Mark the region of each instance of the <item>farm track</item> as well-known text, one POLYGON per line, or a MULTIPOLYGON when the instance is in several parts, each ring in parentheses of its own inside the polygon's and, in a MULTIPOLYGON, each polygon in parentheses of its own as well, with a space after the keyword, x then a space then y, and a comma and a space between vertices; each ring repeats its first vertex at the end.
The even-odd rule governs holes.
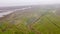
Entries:
POLYGON ((28 28, 37 34, 41 34, 41 33, 31 26, 33 25, 41 19, 41 17, 42 17, 48 13, 46 12, 44 13, 38 18, 31 22, 32 23, 28 25, 28 28))
POLYGON ((40 21, 41 17, 43 17, 44 15, 48 20, 48 21, 58 28, 60 28, 60 26, 59 26, 55 23, 48 18, 50 17, 45 16, 47 13, 47 12, 43 14, 38 18, 31 22, 32 23, 28 25, 28 28, 37 34, 42 34, 34 28, 31 26, 33 25, 37 22, 40 21))
POLYGON ((57 27, 58 28, 60 28, 60 26, 59 26, 55 23, 52 21, 46 16, 46 17, 50 22, 51 23, 57 27))

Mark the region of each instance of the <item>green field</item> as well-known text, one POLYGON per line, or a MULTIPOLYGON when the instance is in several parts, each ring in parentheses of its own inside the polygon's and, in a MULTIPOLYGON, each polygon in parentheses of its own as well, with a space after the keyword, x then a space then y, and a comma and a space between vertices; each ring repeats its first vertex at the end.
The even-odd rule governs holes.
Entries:
POLYGON ((46 13, 42 16, 41 17, 38 15, 38 16, 34 16, 35 13, 34 14, 32 13, 32 15, 28 15, 28 14, 24 15, 21 17, 17 15, 15 16, 12 14, 10 17, 6 19, 6 18, 0 21, 0 34, 60 34, 60 16, 58 16, 51 12, 48 12, 46 13), (16 16, 18 16, 17 18, 16 16), (28 16, 27 16, 28 15, 28 16), (14 16, 14 17, 13 16, 14 16), (36 19, 36 20, 35 20, 36 19), (11 22, 11 23, 10 22, 11 22))

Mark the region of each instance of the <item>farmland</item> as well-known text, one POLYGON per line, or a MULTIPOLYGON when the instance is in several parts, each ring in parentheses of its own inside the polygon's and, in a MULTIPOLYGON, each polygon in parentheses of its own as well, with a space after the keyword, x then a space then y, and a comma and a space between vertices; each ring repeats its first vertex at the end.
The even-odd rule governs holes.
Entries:
POLYGON ((18 10, 4 17, 3 17, 0 19, 0 34, 60 34, 60 15, 59 15, 59 10, 53 6, 51 6, 51 7, 49 6, 48 8, 45 6, 40 7, 40 6, 32 6, 32 8, 29 9, 26 9, 26 10, 18 10), (56 10, 55 14, 53 11, 55 11, 56 10), (53 9, 52 7, 54 7, 53 9), (49 8, 49 9, 48 9, 49 8))

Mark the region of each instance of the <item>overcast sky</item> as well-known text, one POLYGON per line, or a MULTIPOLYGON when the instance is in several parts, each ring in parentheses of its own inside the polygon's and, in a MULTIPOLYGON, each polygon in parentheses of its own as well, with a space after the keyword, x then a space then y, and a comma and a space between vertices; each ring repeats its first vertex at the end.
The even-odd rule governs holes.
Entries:
POLYGON ((25 5, 29 5, 40 4, 60 4, 60 0, 0 0, 0 6, 18 6, 25 5))

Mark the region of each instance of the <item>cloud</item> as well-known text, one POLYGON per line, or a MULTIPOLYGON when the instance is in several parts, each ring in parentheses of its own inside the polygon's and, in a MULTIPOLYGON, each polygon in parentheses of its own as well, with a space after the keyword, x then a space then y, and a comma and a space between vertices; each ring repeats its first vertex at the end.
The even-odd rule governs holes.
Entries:
POLYGON ((20 5, 28 5, 39 4, 56 4, 60 3, 60 0, 0 0, 0 6, 9 6, 20 5))

